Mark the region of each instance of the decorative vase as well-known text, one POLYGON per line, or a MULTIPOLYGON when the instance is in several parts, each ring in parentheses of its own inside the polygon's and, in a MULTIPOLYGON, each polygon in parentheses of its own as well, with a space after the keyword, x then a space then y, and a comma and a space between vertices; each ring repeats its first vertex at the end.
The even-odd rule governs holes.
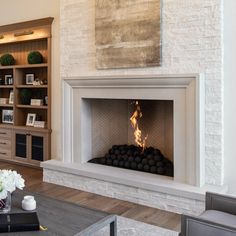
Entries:
POLYGON ((6 213, 10 212, 11 208, 11 193, 9 192, 8 191, 7 196, 5 199, 0 199, 0 214, 2 213, 6 213))

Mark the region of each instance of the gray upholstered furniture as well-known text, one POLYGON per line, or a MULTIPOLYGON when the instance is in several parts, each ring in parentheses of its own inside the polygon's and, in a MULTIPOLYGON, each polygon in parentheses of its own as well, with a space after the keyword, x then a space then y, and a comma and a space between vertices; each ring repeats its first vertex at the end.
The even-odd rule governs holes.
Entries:
POLYGON ((206 195, 206 208, 204 212, 200 216, 196 217, 186 215, 182 215, 181 227, 181 231, 180 236, 236 236, 236 198, 224 195, 212 193, 207 192, 206 195))

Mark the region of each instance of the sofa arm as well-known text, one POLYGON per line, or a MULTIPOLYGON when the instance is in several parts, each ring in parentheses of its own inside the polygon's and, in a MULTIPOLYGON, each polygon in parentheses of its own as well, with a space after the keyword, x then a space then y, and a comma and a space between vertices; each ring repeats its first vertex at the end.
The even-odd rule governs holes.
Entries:
POLYGON ((224 212, 231 214, 236 215, 236 198, 225 195, 208 192, 206 194, 206 210, 216 210, 224 212))
POLYGON ((220 224, 219 224, 206 220, 196 217, 184 215, 182 215, 181 222, 181 231, 180 236, 229 236, 236 236, 236 227, 232 227, 220 224))

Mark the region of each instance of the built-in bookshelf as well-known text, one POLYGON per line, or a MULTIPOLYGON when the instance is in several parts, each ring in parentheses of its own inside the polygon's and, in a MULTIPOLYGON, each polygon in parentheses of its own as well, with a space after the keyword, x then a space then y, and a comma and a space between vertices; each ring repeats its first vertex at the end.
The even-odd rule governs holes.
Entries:
POLYGON ((7 54, 11 54, 15 60, 15 64, 6 66, 0 65, 0 154, 0 159, 31 165, 39 166, 41 161, 49 159, 50 155, 51 119, 51 25, 54 19, 50 17, 46 18, 25 22, 2 26, 0 26, 0 56, 7 54), (39 64, 28 64, 28 54, 33 51, 39 51, 43 57, 43 62, 39 64))

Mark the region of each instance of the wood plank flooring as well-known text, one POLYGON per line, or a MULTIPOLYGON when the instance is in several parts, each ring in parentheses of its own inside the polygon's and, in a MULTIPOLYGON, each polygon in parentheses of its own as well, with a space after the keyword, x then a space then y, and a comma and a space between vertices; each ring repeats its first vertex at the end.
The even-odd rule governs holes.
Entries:
POLYGON ((125 201, 119 200, 98 195, 53 184, 42 182, 42 170, 8 163, 0 161, 0 169, 10 169, 15 170, 23 176, 26 182, 26 190, 35 192, 58 199, 67 201, 75 203, 91 208, 104 211, 147 223, 172 230, 180 231, 180 215, 173 213, 157 209, 136 204, 125 201))

